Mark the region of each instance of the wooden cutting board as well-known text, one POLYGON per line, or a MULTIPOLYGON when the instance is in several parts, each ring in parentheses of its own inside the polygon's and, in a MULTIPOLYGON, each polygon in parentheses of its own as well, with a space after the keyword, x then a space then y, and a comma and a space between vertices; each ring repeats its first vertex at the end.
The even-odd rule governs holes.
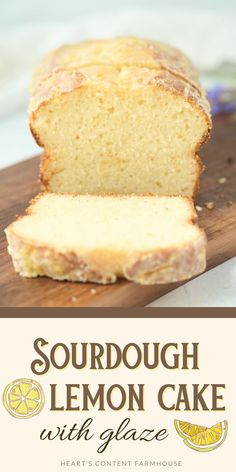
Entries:
MULTIPOLYGON (((83 306, 98 307, 117 306, 143 306, 175 288, 181 284, 174 284, 151 286, 142 286, 122 280, 115 285, 107 286, 54 281, 47 278, 29 279, 22 278, 14 272, 11 260, 6 249, 6 242, 3 230, 18 214, 22 214, 29 201, 39 190, 38 175, 39 157, 35 157, 3 170, 0 174, 1 180, 0 198, 1 226, 0 253, 1 257, 0 280, 0 306, 23 306, 56 307, 83 306)), ((208 240, 207 269, 208 270, 236 255, 236 115, 217 117, 214 121, 214 130, 212 136, 201 153, 206 169, 202 177, 201 190, 196 203, 203 209, 199 213, 199 222, 206 232, 208 240), (214 202, 214 208, 210 210, 203 205, 209 202, 214 202), (226 178, 225 183, 220 183, 218 179, 226 178)))

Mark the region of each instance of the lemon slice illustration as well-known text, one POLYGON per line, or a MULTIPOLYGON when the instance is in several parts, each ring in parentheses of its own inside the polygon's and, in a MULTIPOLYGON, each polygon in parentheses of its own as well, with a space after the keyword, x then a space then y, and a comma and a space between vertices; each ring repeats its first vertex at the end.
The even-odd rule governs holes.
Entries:
POLYGON ((197 435, 197 434, 206 430, 207 430, 207 427, 195 425, 188 422, 178 421, 180 420, 175 420, 174 422, 175 428, 179 435, 184 439, 197 435))
POLYGON ((24 419, 31 418, 39 413, 43 408, 45 399, 43 390, 39 383, 30 379, 18 379, 7 385, 4 391, 3 396, 3 402, 6 409, 10 414, 16 418, 20 419, 24 419))
POLYGON ((227 421, 220 422, 209 428, 207 427, 195 425, 188 423, 175 420, 175 427, 178 433, 184 440, 185 445, 196 451, 201 452, 209 452, 221 446, 225 440, 227 435, 228 429, 228 425, 227 421))

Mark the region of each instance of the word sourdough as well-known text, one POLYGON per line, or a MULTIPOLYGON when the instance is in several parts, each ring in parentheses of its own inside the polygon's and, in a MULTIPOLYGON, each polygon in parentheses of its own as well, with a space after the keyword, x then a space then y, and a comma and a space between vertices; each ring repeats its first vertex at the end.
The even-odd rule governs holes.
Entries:
POLYGON ((61 342, 57 343, 50 347, 49 342, 42 338, 37 338, 34 343, 34 348, 36 352, 41 357, 32 361, 31 368, 32 372, 37 375, 43 375, 47 373, 51 366, 57 369, 64 369, 70 364, 76 369, 81 370, 85 368, 95 370, 110 370, 115 369, 122 365, 131 370, 138 368, 140 365, 152 370, 157 368, 162 365, 165 369, 198 369, 198 343, 168 343, 161 346, 160 343, 147 343, 145 342, 140 345, 132 342, 121 348, 117 343, 105 343, 104 345, 99 343, 76 343, 72 342, 68 345, 61 342))

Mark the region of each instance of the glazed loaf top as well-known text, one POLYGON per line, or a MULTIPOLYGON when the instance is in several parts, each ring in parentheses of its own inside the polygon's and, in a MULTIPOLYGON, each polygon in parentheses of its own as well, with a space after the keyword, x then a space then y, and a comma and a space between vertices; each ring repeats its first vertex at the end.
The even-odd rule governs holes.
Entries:
POLYGON ((131 37, 123 37, 115 39, 95 40, 86 41, 73 45, 66 45, 48 54, 34 71, 31 89, 31 97, 29 109, 30 114, 34 112, 45 102, 56 96, 82 86, 102 83, 103 86, 121 86, 140 87, 144 85, 153 84, 167 88, 186 97, 202 109, 207 118, 209 130, 211 126, 209 104, 205 97, 205 93, 200 84, 197 71, 188 58, 179 50, 159 42, 131 37))

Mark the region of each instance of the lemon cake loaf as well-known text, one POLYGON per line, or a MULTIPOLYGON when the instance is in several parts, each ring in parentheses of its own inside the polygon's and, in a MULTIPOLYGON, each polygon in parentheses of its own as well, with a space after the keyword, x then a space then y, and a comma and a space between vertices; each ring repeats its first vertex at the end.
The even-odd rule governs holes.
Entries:
POLYGON ((122 196, 64 195, 45 193, 35 198, 28 209, 26 215, 19 218, 6 229, 9 251, 12 257, 15 270, 25 277, 47 276, 60 280, 68 280, 86 282, 113 283, 119 278, 125 278, 143 284, 163 283, 184 280, 200 273, 205 269, 206 259, 206 240, 204 232, 198 227, 196 213, 191 199, 180 197, 139 196, 135 195, 122 196))
POLYGON ((64 46, 50 53, 35 70, 33 77, 29 110, 31 130, 38 144, 44 148, 41 164, 41 179, 43 188, 48 191, 58 193, 100 194, 106 192, 117 194, 141 194, 149 192, 161 195, 180 195, 193 197, 197 189, 202 166, 197 153, 202 143, 207 139, 211 126, 211 121, 208 102, 200 85, 196 70, 186 56, 176 49, 158 42, 130 37, 124 37, 115 39, 85 41, 75 45, 64 46))

